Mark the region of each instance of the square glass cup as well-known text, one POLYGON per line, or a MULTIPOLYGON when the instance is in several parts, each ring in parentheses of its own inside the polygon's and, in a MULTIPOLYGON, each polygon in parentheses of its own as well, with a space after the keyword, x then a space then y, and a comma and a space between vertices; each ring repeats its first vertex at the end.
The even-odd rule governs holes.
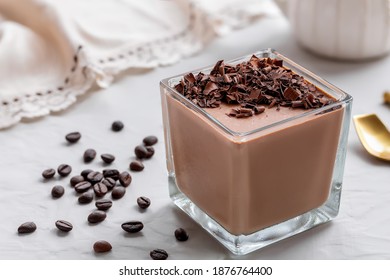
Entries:
MULTIPOLYGON (((266 125, 260 123, 251 131, 234 131, 175 90, 174 86, 181 80, 186 73, 160 81, 168 176, 169 194, 174 203, 233 253, 239 255, 243 255, 294 235, 329 221, 338 216, 347 142, 351 113, 352 97, 336 87, 305 69, 272 49, 265 49, 254 54, 260 58, 282 59, 285 67, 300 75, 337 101, 318 109, 309 110, 266 125)), ((225 63, 233 65, 250 59, 251 54, 225 63)), ((212 66, 204 69, 189 71, 195 74, 200 72, 207 73, 211 72, 212 66)))

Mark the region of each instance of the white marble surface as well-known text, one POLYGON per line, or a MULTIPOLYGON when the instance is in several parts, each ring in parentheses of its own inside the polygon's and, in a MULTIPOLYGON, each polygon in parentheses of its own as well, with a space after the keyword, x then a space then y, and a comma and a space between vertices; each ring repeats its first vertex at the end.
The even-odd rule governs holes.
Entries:
MULTIPOLYGON (((143 72, 125 73, 107 90, 95 89, 66 111, 27 123, 22 123, 0 133, 0 259, 149 259, 149 250, 156 248, 165 248, 173 259, 227 259, 236 258, 171 203, 168 196, 159 90, 159 81, 163 78, 210 64, 219 59, 231 59, 263 48, 272 47, 354 96, 353 114, 376 112, 386 123, 390 125, 390 108, 381 104, 383 91, 390 88, 389 74, 390 66, 390 57, 361 63, 353 63, 329 61, 312 55, 299 47, 292 38, 288 25, 281 17, 263 21, 215 41, 201 53, 172 66, 143 72), (126 171, 133 156, 133 148, 142 141, 143 137, 151 134, 157 135, 161 141, 156 145, 156 155, 146 162, 144 171, 133 175, 133 181, 124 198, 115 202, 105 221, 97 225, 88 225, 86 218, 95 205, 78 205, 75 193, 68 183, 70 177, 43 182, 40 173, 47 167, 57 167, 61 162, 73 165, 73 175, 85 168, 103 169, 100 159, 86 165, 82 160, 83 150, 92 147, 100 154, 106 152, 115 154, 117 158, 112 166, 126 171), (133 236, 124 234, 120 226, 122 222, 138 218, 144 222, 145 228, 141 233, 133 236), (112 242, 113 249, 109 254, 95 255, 91 245, 100 238, 112 242), (17 228, 23 221, 35 221, 39 229, 31 235, 18 236, 17 228), (74 228, 69 234, 60 234, 53 224, 58 218, 73 222, 74 228), (178 226, 188 230, 191 238, 186 242, 178 244, 172 233, 178 226), (70 146, 65 143, 64 136, 67 132, 79 130, 83 136, 79 143, 70 146), (152 203, 151 207, 143 212, 138 210, 135 200, 140 195, 150 196, 152 203), (66 192, 62 198, 53 201, 50 195, 51 186, 58 183, 64 185, 66 192), (124 121, 125 129, 119 133, 110 132, 111 122, 117 119, 124 121)), ((365 153, 351 125, 340 214, 335 220, 327 224, 238 259, 390 259, 390 164, 374 159, 365 153)))

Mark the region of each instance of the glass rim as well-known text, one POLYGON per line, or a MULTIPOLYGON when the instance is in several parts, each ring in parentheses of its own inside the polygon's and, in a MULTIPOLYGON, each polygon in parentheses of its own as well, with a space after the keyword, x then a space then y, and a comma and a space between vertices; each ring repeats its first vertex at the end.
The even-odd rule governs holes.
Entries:
POLYGON ((253 55, 257 56, 260 58, 268 58, 266 57, 282 59, 287 65, 287 68, 295 72, 294 70, 299 70, 299 75, 301 75, 306 79, 310 77, 310 82, 316 86, 322 85, 331 90, 333 92, 325 91, 325 92, 335 98, 336 98, 332 92, 339 95, 335 102, 316 109, 310 110, 301 114, 278 121, 268 125, 261 126, 252 130, 241 132, 235 131, 230 129, 202 108, 191 101, 180 93, 173 87, 170 85, 170 81, 180 78, 189 73, 197 73, 202 72, 207 73, 211 71, 215 64, 200 68, 177 75, 166 78, 160 81, 160 84, 169 89, 171 93, 175 96, 175 98, 186 104, 191 109, 192 109, 213 123, 224 132, 232 136, 239 137, 248 136, 263 131, 278 127, 292 121, 303 119, 312 115, 317 115, 325 111, 330 110, 348 102, 352 101, 352 96, 320 77, 271 48, 260 50, 252 54, 246 55, 226 61, 224 63, 234 65, 242 61, 247 60, 253 55))

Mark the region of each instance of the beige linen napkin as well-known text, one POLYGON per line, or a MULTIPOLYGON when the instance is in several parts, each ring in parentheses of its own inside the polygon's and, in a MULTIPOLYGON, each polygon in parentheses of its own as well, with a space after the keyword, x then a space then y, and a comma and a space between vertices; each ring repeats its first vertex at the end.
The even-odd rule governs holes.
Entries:
POLYGON ((117 73, 129 68, 150 68, 173 63, 202 49, 205 44, 219 34, 227 34, 234 28, 243 26, 262 16, 277 13, 275 6, 268 0, 175 0, 94 0, 0 0, 0 129, 13 125, 23 118, 33 118, 64 109, 76 101, 77 96, 86 92, 95 81, 101 87, 108 87, 117 73))

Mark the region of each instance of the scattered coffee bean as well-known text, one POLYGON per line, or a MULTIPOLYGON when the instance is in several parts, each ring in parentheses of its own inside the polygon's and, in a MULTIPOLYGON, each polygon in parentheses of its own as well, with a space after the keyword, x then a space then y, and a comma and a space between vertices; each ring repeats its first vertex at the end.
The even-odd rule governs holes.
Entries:
POLYGON ((119 179, 120 172, 116 169, 104 169, 103 172, 103 176, 106 178, 111 178, 116 181, 117 180, 119 179))
POLYGON ((179 229, 176 229, 174 233, 177 240, 180 241, 184 241, 188 240, 189 236, 187 232, 182 228, 177 228, 179 229))
POLYGON ((84 193, 80 196, 78 198, 78 202, 81 204, 87 204, 91 202, 92 202, 93 198, 94 197, 92 192, 86 192, 84 193))
POLYGON ((95 207, 96 205, 97 209, 102 210, 107 210, 112 207, 112 201, 108 199, 101 199, 95 202, 95 207))
POLYGON ((51 168, 49 169, 47 169, 42 172, 42 176, 46 179, 48 179, 52 178, 55 174, 55 170, 51 168))
POLYGON ((112 190, 115 186, 116 185, 116 181, 114 179, 110 178, 105 178, 107 179, 103 179, 102 184, 103 182, 104 186, 105 184, 108 190, 112 190))
POLYGON ((148 152, 147 150, 144 146, 140 145, 138 145, 137 147, 136 145, 135 151, 134 149, 135 154, 137 157, 137 158, 141 159, 146 158, 147 154, 148 156, 148 152))
POLYGON ((100 210, 96 210, 89 214, 88 218, 87 218, 89 223, 98 223, 104 221, 106 218, 106 213, 104 211, 100 210))
POLYGON ((31 233, 35 231, 37 227, 35 223, 33 222, 26 222, 22 224, 18 227, 18 233, 22 233, 20 234, 27 233, 31 233))
POLYGON ((115 158, 116 157, 111 154, 102 154, 101 157, 104 162, 108 164, 112 163, 115 159, 115 158))
POLYGON ((101 173, 97 171, 94 171, 90 173, 87 176, 87 180, 93 184, 95 184, 99 182, 103 179, 103 177, 102 173, 101 173))
POLYGON ((85 180, 83 176, 79 175, 75 175, 77 176, 73 176, 70 180, 70 183, 72 187, 76 186, 79 183, 84 181, 85 180))
POLYGON ((118 199, 122 198, 125 194, 126 193, 126 189, 124 187, 120 186, 115 186, 117 187, 114 187, 111 193, 112 198, 114 199, 118 199))
POLYGON ((114 122, 113 122, 111 127, 113 131, 117 132, 122 130, 124 128, 124 124, 120 121, 116 121, 114 122))
POLYGON ((53 198, 58 198, 62 197, 65 191, 65 190, 62 186, 58 185, 57 185, 53 187, 51 191, 51 194, 53 198))
POLYGON ((165 250, 161 249, 155 249, 150 252, 150 257, 154 260, 166 260, 168 258, 168 254, 165 250))
POLYGON ((78 132, 72 132, 70 133, 65 136, 66 140, 70 143, 76 143, 81 138, 81 134, 78 132))
POLYGON ((105 195, 108 191, 108 189, 106 185, 101 182, 97 183, 93 186, 93 187, 95 194, 97 197, 101 197, 105 195))
POLYGON ((79 183, 75 186, 75 191, 78 193, 83 193, 89 190, 92 186, 92 184, 90 182, 84 181, 79 183))
POLYGON ((122 229, 127 232, 132 233, 136 233, 142 230, 144 226, 142 222, 138 221, 128 221, 130 222, 126 222, 121 225, 122 229))
POLYGON ((128 172, 124 171, 125 172, 120 173, 119 177, 119 181, 122 186, 125 187, 129 186, 132 181, 132 177, 131 176, 128 172))
POLYGON ((58 229, 62 231, 67 232, 71 231, 73 229, 73 225, 69 222, 62 220, 57 220, 55 224, 58 229))
POLYGON ((144 168, 144 164, 143 166, 142 162, 138 161, 133 161, 132 163, 131 161, 129 168, 131 169, 129 170, 136 171, 142 171, 144 168))
POLYGON ((151 203, 150 199, 144 196, 142 196, 137 198, 137 202, 138 206, 142 209, 145 209, 149 207, 151 203))
POLYGON ((149 137, 145 137, 143 140, 143 144, 144 142, 145 146, 151 146, 157 143, 158 142, 158 138, 155 136, 148 136, 149 137))
POLYGON ((110 251, 112 249, 112 245, 108 242, 103 240, 101 240, 94 243, 93 248, 96 253, 104 253, 110 251))
POLYGON ((147 146, 145 147, 148 152, 146 156, 147 159, 151 158, 154 154, 155 152, 154 148, 150 146, 147 146))
POLYGON ((88 149, 84 152, 83 156, 84 162, 86 162, 87 163, 92 161, 96 156, 96 151, 93 149, 88 149))
POLYGON ((72 167, 70 165, 66 164, 62 164, 57 168, 57 172, 58 172, 60 176, 64 177, 68 176, 71 172, 72 171, 72 167))
POLYGON ((80 175, 84 177, 85 180, 87 180, 87 177, 89 173, 93 172, 94 171, 90 169, 86 169, 82 171, 80 175))

